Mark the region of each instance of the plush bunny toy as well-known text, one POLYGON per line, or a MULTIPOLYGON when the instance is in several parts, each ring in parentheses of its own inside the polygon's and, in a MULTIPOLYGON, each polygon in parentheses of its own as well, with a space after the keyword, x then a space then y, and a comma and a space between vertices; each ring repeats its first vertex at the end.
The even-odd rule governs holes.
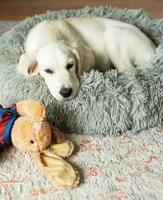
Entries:
POLYGON ((1 148, 11 140, 12 144, 19 149, 29 152, 32 156, 38 166, 45 176, 56 183, 66 188, 72 189, 78 186, 80 177, 77 171, 67 162, 63 158, 69 157, 72 153, 74 149, 74 145, 71 141, 65 140, 61 132, 55 127, 51 125, 45 121, 45 107, 39 102, 32 100, 25 100, 17 103, 11 108, 4 109, 0 108, 0 142, 1 148), (2 138, 2 136, 2 129, 5 130, 2 138), (3 138, 7 140, 6 142, 1 139, 3 138))

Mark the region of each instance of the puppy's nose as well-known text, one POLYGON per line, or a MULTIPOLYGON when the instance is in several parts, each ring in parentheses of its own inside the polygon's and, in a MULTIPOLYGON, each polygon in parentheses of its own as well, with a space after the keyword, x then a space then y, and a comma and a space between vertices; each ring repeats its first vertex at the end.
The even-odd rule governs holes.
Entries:
POLYGON ((71 89, 73 88, 61 88, 60 93, 63 97, 67 98, 71 95, 73 90, 71 89))

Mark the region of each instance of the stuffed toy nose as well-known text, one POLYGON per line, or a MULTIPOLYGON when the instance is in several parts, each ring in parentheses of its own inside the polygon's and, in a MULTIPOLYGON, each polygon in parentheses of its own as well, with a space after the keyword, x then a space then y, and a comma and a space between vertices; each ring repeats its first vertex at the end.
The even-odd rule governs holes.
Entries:
POLYGON ((41 122, 34 122, 32 127, 35 133, 39 133, 39 132, 41 128, 41 122))

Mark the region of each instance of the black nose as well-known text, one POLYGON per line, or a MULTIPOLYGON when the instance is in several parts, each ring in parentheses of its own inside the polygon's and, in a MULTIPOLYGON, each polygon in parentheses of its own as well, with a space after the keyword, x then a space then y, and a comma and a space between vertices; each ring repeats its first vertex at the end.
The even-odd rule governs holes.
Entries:
POLYGON ((63 97, 67 98, 71 95, 73 90, 71 89, 73 88, 61 88, 60 93, 63 97))

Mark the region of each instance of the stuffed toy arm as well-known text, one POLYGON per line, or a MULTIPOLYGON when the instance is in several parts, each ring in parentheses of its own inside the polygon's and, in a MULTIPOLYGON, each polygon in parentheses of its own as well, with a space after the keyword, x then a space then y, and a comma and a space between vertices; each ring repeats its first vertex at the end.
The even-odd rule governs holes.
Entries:
POLYGON ((69 157, 72 154, 74 150, 74 144, 70 141, 65 139, 62 133, 58 128, 53 126, 52 124, 51 126, 51 130, 52 138, 51 143, 49 147, 49 151, 55 154, 56 155, 61 156, 63 158, 69 157))

